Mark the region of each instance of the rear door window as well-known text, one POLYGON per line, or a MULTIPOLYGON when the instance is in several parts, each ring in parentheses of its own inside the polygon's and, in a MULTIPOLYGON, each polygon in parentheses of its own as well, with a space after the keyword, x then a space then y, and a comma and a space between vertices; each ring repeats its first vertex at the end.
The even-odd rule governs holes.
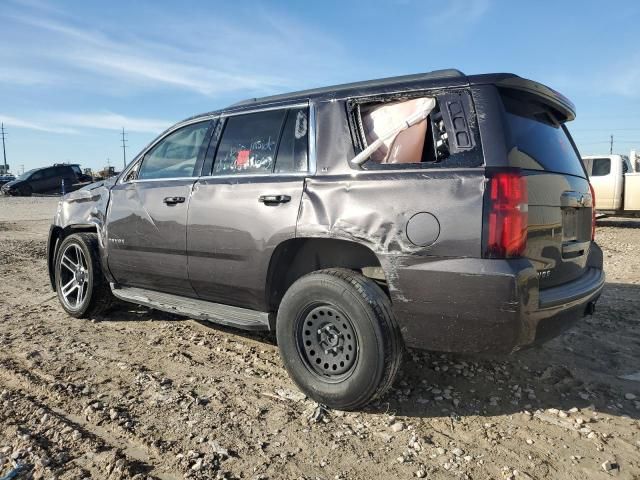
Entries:
POLYGON ((266 111, 232 116, 227 119, 215 157, 213 168, 213 175, 243 174, 243 175, 304 172, 308 170, 308 108, 303 108, 266 111))
POLYGON ((506 131, 509 165, 518 168, 547 171, 584 177, 585 173, 579 156, 564 126, 556 120, 552 112, 540 102, 522 100, 513 95, 503 92, 502 97, 505 109, 506 131))
POLYGON ((303 172, 308 171, 308 121, 307 108, 289 110, 278 149, 274 172, 276 173, 303 172))
POLYGON ((609 174, 611 170, 611 158, 595 158, 592 163, 591 176, 605 176, 609 174))

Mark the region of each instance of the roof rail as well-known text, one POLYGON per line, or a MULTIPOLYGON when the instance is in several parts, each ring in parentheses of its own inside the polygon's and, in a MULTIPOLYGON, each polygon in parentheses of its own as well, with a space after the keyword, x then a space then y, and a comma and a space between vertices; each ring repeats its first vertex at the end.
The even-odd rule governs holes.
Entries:
POLYGON ((382 78, 336 85, 305 90, 257 98, 255 97, 243 100, 232 104, 227 108, 249 105, 256 102, 271 99, 298 96, 305 94, 315 94, 335 90, 342 90, 352 88, 364 87, 369 85, 383 83, 393 83, 414 80, 430 80, 434 79, 463 77, 466 75, 458 69, 441 69, 424 73, 382 78))

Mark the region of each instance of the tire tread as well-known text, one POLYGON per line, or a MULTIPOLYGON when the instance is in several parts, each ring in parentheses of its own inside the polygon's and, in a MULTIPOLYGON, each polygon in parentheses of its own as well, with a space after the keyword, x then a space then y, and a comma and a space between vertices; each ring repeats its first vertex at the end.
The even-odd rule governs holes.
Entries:
MULTIPOLYGON (((383 330, 383 337, 391 339, 385 351, 385 356, 384 360, 385 370, 381 380, 375 392, 365 403, 370 403, 382 397, 391 387, 401 366, 404 355, 404 349, 400 331, 392 311, 390 302, 387 296, 375 282, 361 274, 348 269, 338 268, 331 268, 310 273, 309 275, 324 273, 336 277, 352 285, 374 310, 383 330)), ((353 405, 357 408, 364 405, 353 405)))

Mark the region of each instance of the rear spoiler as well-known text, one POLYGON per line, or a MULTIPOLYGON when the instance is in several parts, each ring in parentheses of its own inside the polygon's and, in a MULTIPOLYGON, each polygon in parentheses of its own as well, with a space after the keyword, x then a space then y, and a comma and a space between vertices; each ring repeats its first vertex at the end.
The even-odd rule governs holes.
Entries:
POLYGON ((540 83, 526 79, 517 76, 513 76, 496 82, 495 85, 500 88, 515 90, 533 95, 538 99, 553 109, 558 114, 558 120, 563 123, 574 120, 576 116, 576 112, 575 105, 565 96, 553 89, 540 83))

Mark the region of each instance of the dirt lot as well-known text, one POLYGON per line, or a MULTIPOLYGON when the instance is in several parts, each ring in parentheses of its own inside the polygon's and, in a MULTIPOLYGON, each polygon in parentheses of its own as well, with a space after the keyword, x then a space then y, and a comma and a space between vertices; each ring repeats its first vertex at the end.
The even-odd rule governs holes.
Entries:
POLYGON ((50 289, 46 272, 45 240, 57 200, 53 198, 0 198, 0 479, 18 464, 28 465, 18 478, 97 479, 136 478, 359 479, 388 478, 557 479, 640 478, 640 221, 603 220, 597 237, 605 252, 608 282, 596 315, 541 348, 495 359, 412 352, 393 391, 379 403, 360 413, 324 412, 298 392, 284 371, 273 337, 219 328, 135 306, 116 308, 106 317, 84 322, 66 316, 50 289), (620 378, 636 373, 637 381, 620 378))

